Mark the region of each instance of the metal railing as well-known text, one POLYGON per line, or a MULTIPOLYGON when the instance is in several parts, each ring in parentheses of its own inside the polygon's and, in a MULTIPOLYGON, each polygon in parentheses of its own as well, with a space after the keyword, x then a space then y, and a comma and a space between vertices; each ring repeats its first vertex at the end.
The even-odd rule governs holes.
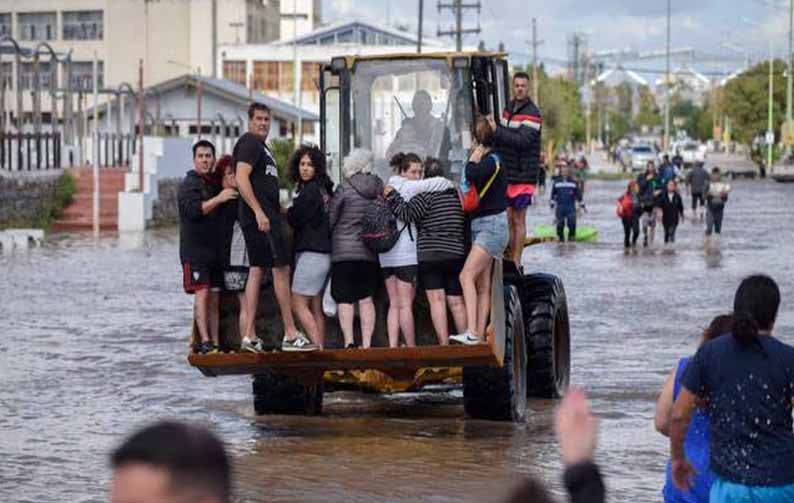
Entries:
POLYGON ((0 169, 8 172, 37 171, 43 171, 61 168, 61 133, 18 133, 0 132, 0 169))

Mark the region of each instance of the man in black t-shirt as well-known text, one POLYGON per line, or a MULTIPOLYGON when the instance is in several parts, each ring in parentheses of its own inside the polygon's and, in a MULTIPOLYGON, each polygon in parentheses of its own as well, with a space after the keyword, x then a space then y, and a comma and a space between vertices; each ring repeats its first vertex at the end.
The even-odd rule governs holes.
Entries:
POLYGON ((260 103, 252 103, 248 108, 249 130, 239 138, 233 150, 233 161, 236 167, 236 177, 241 198, 239 209, 239 218, 243 231, 249 258, 250 268, 245 291, 245 299, 248 316, 241 337, 241 350, 255 352, 263 350, 255 332, 255 323, 262 277, 265 268, 271 268, 275 294, 281 314, 285 332, 281 349, 285 351, 311 351, 319 349, 306 336, 297 330, 291 309, 290 276, 290 256, 284 235, 279 197, 278 173, 275 160, 266 143, 269 132, 271 115, 268 107, 260 103))

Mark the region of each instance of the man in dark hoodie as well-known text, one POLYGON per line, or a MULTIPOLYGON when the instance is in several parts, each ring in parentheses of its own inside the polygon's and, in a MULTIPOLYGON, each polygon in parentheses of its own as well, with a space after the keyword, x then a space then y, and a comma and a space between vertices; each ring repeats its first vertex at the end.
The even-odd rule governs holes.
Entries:
POLYGON ((193 349, 198 353, 209 353, 218 350, 219 313, 219 294, 222 283, 222 274, 217 255, 217 221, 216 210, 220 205, 237 197, 237 192, 233 189, 221 189, 212 175, 215 159, 215 146, 207 140, 201 140, 193 146, 193 159, 194 169, 188 172, 180 185, 178 193, 178 202, 180 222, 180 259, 182 264, 184 288, 186 293, 195 295, 194 306, 194 317, 200 341, 193 349))
POLYGON ((509 242, 510 258, 519 266, 525 244, 526 230, 526 211, 532 200, 539 177, 542 117, 538 108, 529 96, 529 75, 520 71, 513 76, 513 99, 502 112, 500 123, 496 124, 495 120, 489 116, 489 122, 495 133, 494 147, 501 157, 508 179, 507 196, 510 237, 509 242))

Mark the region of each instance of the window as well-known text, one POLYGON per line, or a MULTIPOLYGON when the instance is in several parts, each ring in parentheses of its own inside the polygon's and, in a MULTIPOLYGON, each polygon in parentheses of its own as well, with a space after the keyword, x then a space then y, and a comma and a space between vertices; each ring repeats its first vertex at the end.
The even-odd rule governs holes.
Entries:
POLYGON ((2 73, 2 80, 0 80, 0 84, 5 81, 5 86, 7 90, 14 89, 13 62, 3 62, 0 68, 0 73, 2 73))
POLYGON ((246 85, 246 61, 223 61, 223 78, 230 81, 237 83, 244 86, 246 85))
POLYGON ((317 63, 307 62, 303 62, 302 67, 301 90, 305 92, 315 92, 318 90, 319 76, 319 66, 317 63))
POLYGON ((63 12, 62 22, 63 40, 103 40, 103 11, 97 10, 95 11, 81 11, 63 12))
MULTIPOLYGON (((72 68, 71 83, 73 91, 93 91, 93 61, 86 62, 72 62, 72 68)), ((97 72, 98 88, 104 88, 104 65, 103 61, 98 61, 97 68, 97 72)))
POLYGON ((281 92, 293 92, 294 90, 295 77, 294 72, 294 66, 292 62, 279 62, 279 83, 278 90, 281 92))
POLYGON ((18 13, 19 39, 26 41, 45 41, 56 40, 57 15, 55 12, 38 12, 34 13, 18 13))
POLYGON ((255 61, 253 67, 253 89, 260 91, 277 91, 279 82, 278 75, 278 62, 266 61, 255 61))
POLYGON ((4 13, 0 15, 0 36, 5 35, 12 36, 12 28, 11 13, 4 13))
MULTIPOLYGON (((20 71, 21 87, 22 90, 34 90, 34 62, 22 62, 20 71)), ((52 83, 57 85, 57 67, 56 70, 56 82, 52 82, 52 76, 50 72, 50 62, 45 62, 43 61, 39 63, 39 72, 38 74, 40 90, 49 90, 52 83)))

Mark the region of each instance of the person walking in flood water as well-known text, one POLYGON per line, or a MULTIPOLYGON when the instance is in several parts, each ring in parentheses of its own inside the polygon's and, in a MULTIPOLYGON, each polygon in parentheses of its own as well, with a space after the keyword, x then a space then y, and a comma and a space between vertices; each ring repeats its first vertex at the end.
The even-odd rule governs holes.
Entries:
POLYGON ((640 223, 643 234, 643 246, 646 247, 653 244, 655 240, 657 216, 655 202, 662 189, 661 181, 656 172, 654 163, 651 159, 646 166, 646 171, 642 175, 638 176, 637 180, 642 208, 642 213, 640 219, 640 223))
POLYGON ((692 219, 697 218, 703 220, 703 209, 705 205, 705 193, 709 178, 708 172, 704 168, 702 163, 696 163, 692 169, 686 174, 686 185, 691 196, 692 219))
POLYGON ((726 203, 731 189, 730 185, 722 182, 719 167, 713 167, 711 177, 707 184, 705 189, 707 209, 706 224, 706 239, 709 240, 714 232, 718 239, 721 234, 724 209, 726 203))
POLYGON ((690 490, 696 471, 683 446, 698 403, 704 401, 709 418, 710 438, 710 466, 716 476, 710 495, 710 502, 747 503, 794 502, 794 432, 792 428, 792 406, 794 402, 794 348, 782 342, 772 335, 781 299, 779 287, 773 279, 765 275, 754 275, 743 279, 735 295, 732 330, 729 334, 708 342, 699 349, 683 373, 681 391, 674 404, 670 427, 670 446, 673 482, 680 490, 690 490))
POLYGON ((565 232, 566 224, 568 230, 567 239, 570 243, 576 240, 576 228, 578 207, 583 207, 581 187, 577 180, 571 174, 571 168, 566 164, 561 167, 560 174, 552 183, 551 189, 550 200, 551 208, 555 211, 557 234, 560 244, 565 242, 565 232))
MULTIPOLYGON (((690 490, 683 491, 674 486, 672 479, 672 467, 669 460, 666 469, 666 481, 662 492, 665 503, 708 503, 710 489, 714 479, 714 475, 709 468, 709 418, 705 408, 705 403, 700 403, 693 416, 684 444, 687 459, 691 461, 697 473, 690 490)), ((670 372, 657 401, 656 407, 655 424, 656 430, 665 436, 670 437, 670 420, 674 402, 680 393, 682 375, 693 357, 688 356, 680 359, 675 368, 670 372)), ((732 315, 721 315, 714 318, 699 340, 699 347, 711 340, 730 332, 733 321, 732 315)))
POLYGON ((624 231, 624 249, 636 248, 636 244, 639 236, 639 223, 641 211, 641 206, 639 196, 639 187, 636 181, 633 180, 628 183, 627 190, 618 201, 617 210, 618 217, 621 219, 624 231))
POLYGON ((677 183, 673 180, 667 181, 666 191, 658 197, 656 204, 661 210, 664 233, 664 244, 671 244, 675 242, 675 236, 677 227, 680 221, 684 219, 684 209, 682 199, 677 190, 677 183))

